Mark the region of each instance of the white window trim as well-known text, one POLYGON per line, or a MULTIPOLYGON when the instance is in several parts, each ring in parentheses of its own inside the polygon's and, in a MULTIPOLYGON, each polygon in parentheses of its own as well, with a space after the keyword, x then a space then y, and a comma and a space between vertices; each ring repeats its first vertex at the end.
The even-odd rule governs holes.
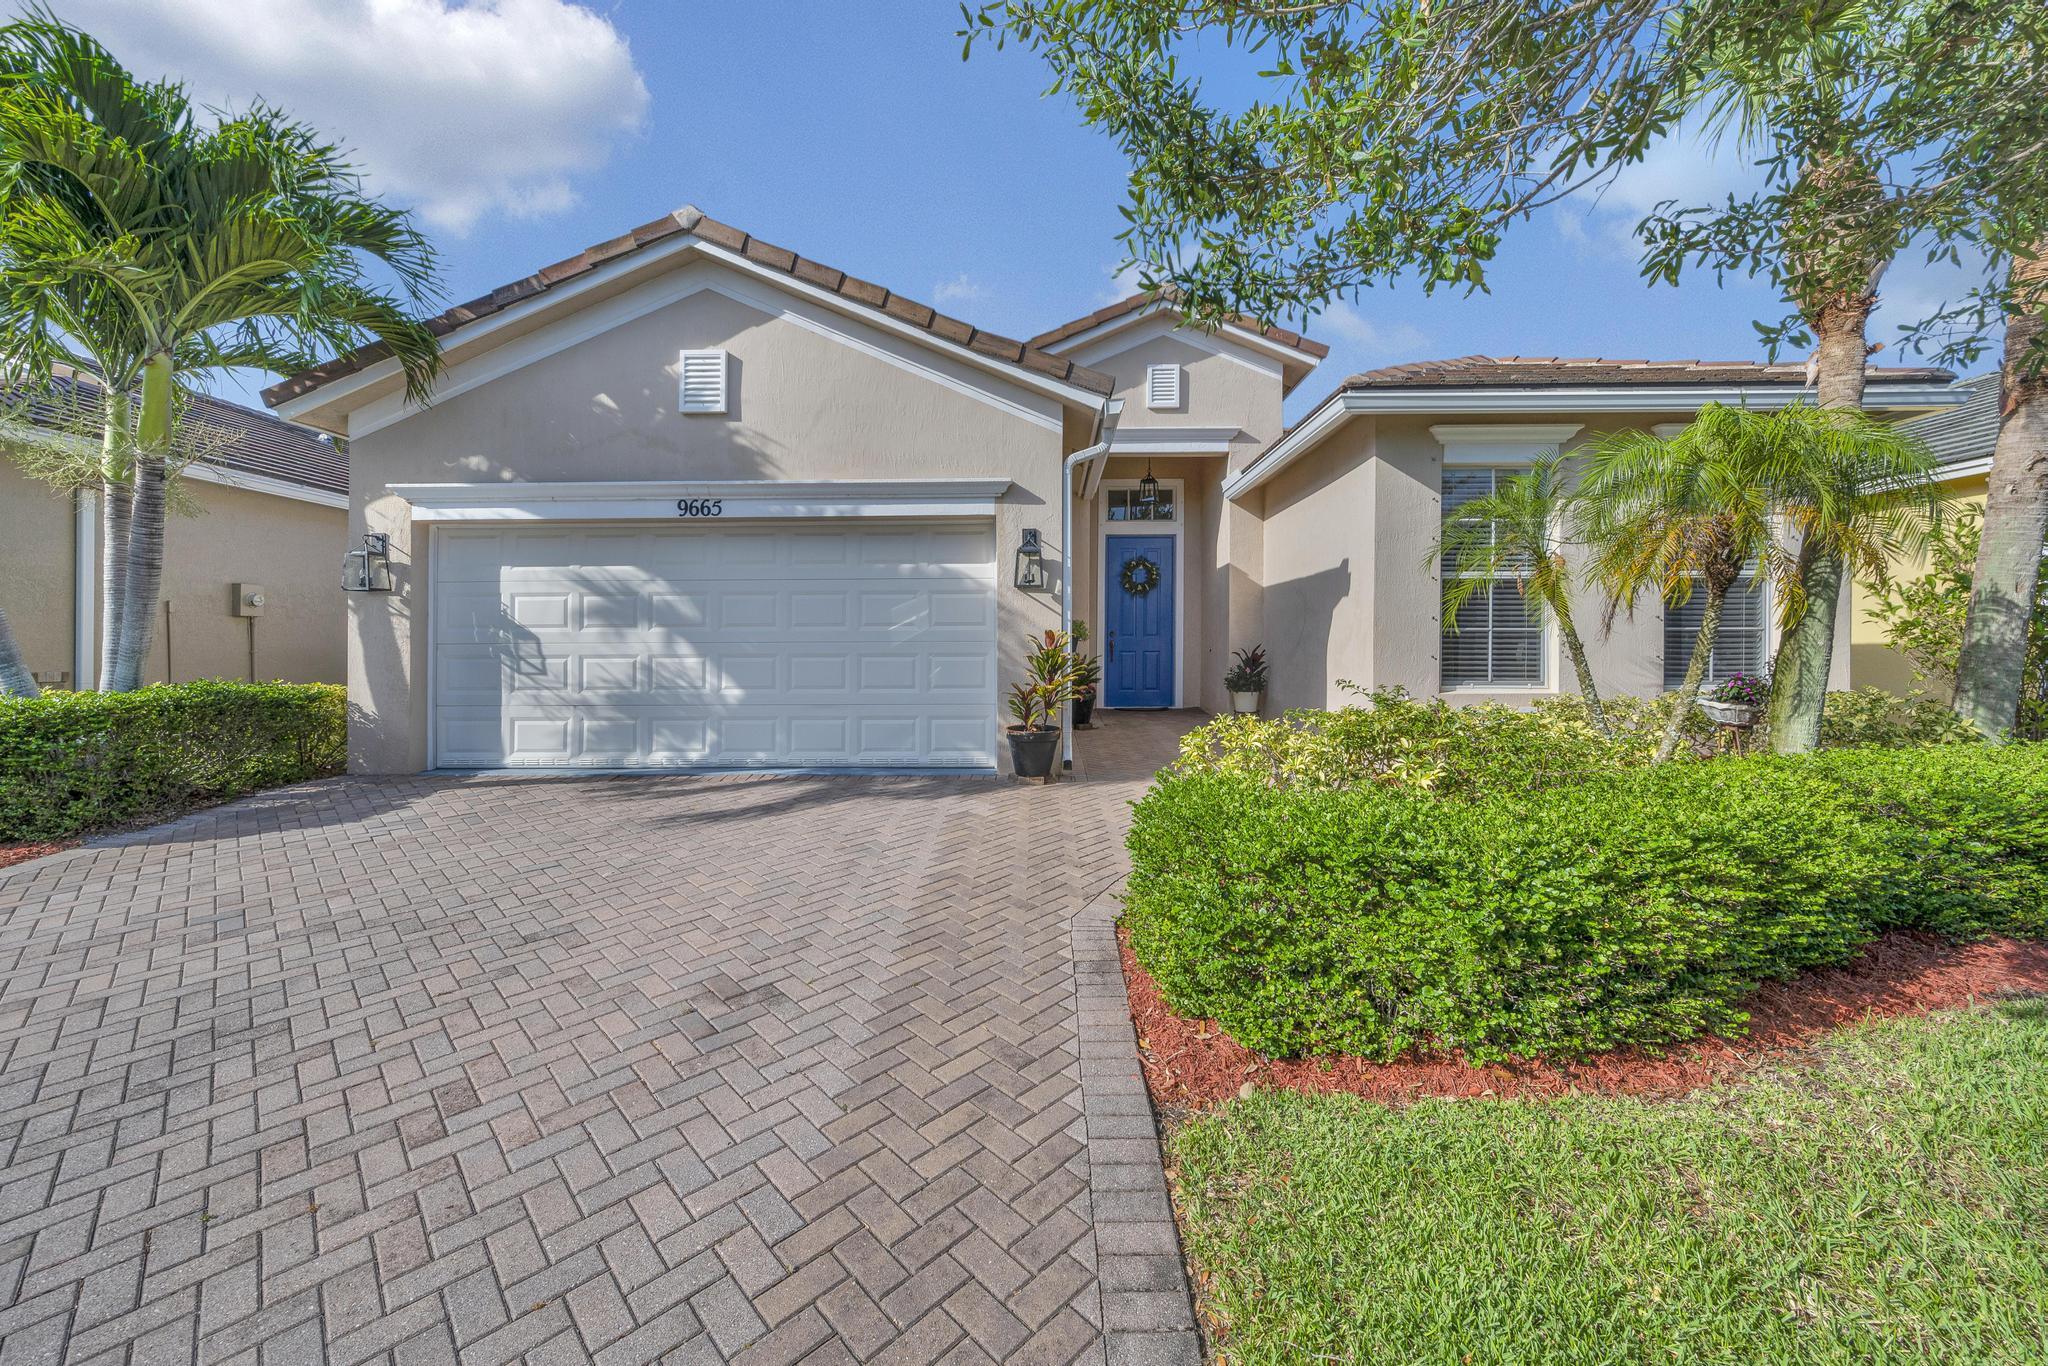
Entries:
MULTIPOLYGON (((1557 694, 1562 673, 1562 636, 1550 614, 1546 612, 1539 647, 1542 674, 1535 684, 1466 683, 1448 684, 1444 683, 1442 564, 1440 557, 1437 562, 1435 610, 1438 671, 1436 685, 1439 696, 1495 695, 1536 697, 1557 694)), ((1497 455, 1483 459, 1452 458, 1453 445, 1446 443, 1445 465, 1526 472, 1540 456, 1530 453, 1525 445, 1515 444, 1508 448, 1522 453, 1517 459, 1497 455)), ((1463 443, 1462 450, 1492 449, 1504 443, 1463 443)), ((1458 574, 1453 577, 1483 578, 1496 582, 1507 581, 1500 575, 1458 574)), ((1575 425, 1568 430, 1553 427, 1545 430, 1564 432, 1555 439, 1560 442, 1579 430, 1575 425)), ((1441 526, 1442 478, 1438 478, 1439 520, 1441 526)), ((1555 455, 1555 444, 1542 453, 1555 455)), ((1432 428, 1433 434, 1448 429, 1432 428)))
MULTIPOLYGON (((1173 538, 1174 554, 1173 572, 1176 589, 1174 607, 1174 671, 1173 708, 1186 706, 1187 684, 1185 667, 1187 598, 1185 568, 1185 481, 1181 479, 1159 479, 1159 486, 1173 490, 1175 518, 1168 522, 1110 521, 1106 493, 1112 489, 1136 490, 1141 482, 1136 479, 1104 479, 1099 487, 1098 532, 1096 539, 1097 595, 1094 619, 1096 633, 1090 641, 1099 656, 1107 646, 1107 540, 1110 535, 1168 535, 1173 538)), ((1097 704, 1107 710, 1107 678, 1097 704)))

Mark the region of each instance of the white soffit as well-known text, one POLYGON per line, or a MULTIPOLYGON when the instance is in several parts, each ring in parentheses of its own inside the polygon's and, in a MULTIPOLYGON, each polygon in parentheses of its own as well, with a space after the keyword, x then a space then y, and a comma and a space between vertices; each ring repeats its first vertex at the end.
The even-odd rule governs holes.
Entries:
POLYGON ((414 520, 428 522, 558 521, 710 521, 866 517, 989 517, 1011 484, 1007 479, 901 479, 893 480, 566 481, 459 484, 391 484, 388 490, 411 504, 414 520))
MULTIPOLYGON (((929 362, 910 359, 915 352, 944 357, 985 378, 979 384, 948 375, 949 386, 985 399, 1003 397, 999 384, 1016 394, 1001 405, 1057 431, 1060 403, 1100 411, 1104 396, 996 359, 705 242, 688 236, 629 256, 455 331, 444 340, 452 351, 465 348, 635 274, 650 276, 621 293, 475 356, 452 361, 437 384, 432 401, 448 398, 708 288, 935 378, 947 374, 929 362), (692 278, 679 287, 678 276, 691 276, 689 270, 659 272, 663 263, 692 254, 737 276, 725 285, 692 278), (1020 401, 1027 395, 1053 399, 1049 416, 1036 404, 1020 401), (855 330, 863 327, 878 335, 860 339, 855 330)), ((397 362, 386 359, 275 406, 278 416, 299 421, 397 375, 397 362)), ((347 435, 362 436, 419 410, 397 393, 345 408, 347 435)))
MULTIPOLYGON (((1379 388, 1339 391, 1223 485, 1223 495, 1233 499, 1260 485, 1314 447, 1334 428, 1355 415, 1439 415, 1450 417, 1494 414, 1694 412, 1709 402, 1756 409, 1775 409, 1811 399, 1811 390, 1790 386, 1613 385, 1542 388, 1379 388)), ((1871 385, 1866 392, 1866 408, 1875 411, 1909 412, 1956 407, 1965 396, 1946 383, 1871 385)))

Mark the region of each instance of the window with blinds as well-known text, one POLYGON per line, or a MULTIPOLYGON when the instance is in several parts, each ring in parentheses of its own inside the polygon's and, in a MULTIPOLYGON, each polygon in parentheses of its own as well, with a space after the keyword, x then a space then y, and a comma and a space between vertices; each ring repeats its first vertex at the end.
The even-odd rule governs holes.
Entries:
MULTIPOLYGON (((1440 650, 1441 687, 1537 687, 1544 683, 1543 631, 1531 618, 1516 580, 1510 576, 1497 576, 1461 606, 1455 618, 1455 629, 1442 632, 1440 650)), ((1447 519, 1466 503, 1494 492, 1497 482, 1525 472, 1521 468, 1445 467, 1442 488, 1442 510, 1447 519)), ((1446 578, 1482 573, 1481 569, 1466 570, 1455 557, 1447 556, 1441 567, 1446 578)))
MULTIPOLYGON (((1738 673, 1754 676, 1761 675, 1765 666, 1766 630, 1765 597, 1752 574, 1746 573, 1732 587, 1726 599, 1711 648, 1705 678, 1708 683, 1720 682, 1738 673)), ((1685 676, 1705 610, 1704 584, 1696 584, 1692 596, 1681 606, 1666 604, 1664 631, 1664 685, 1667 690, 1679 688, 1685 676)))

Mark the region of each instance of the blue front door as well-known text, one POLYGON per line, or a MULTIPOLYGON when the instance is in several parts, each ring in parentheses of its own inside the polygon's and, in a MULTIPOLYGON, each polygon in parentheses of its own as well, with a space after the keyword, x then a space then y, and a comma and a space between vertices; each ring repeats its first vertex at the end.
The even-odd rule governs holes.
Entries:
POLYGON ((1108 707, 1163 708, 1174 705, 1175 618, 1174 537, 1156 535, 1108 535, 1106 563, 1107 638, 1102 644, 1105 680, 1103 700, 1108 707), (1138 561, 1144 561, 1129 578, 1157 580, 1148 591, 1134 592, 1125 588, 1126 569, 1138 561))

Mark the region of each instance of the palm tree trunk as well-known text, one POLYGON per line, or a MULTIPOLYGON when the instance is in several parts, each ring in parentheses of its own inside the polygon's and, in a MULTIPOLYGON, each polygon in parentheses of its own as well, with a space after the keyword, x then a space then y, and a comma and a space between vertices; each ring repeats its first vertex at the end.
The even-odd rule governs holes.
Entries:
POLYGON ((108 392, 103 420, 103 444, 100 517, 101 546, 100 625, 98 686, 101 691, 113 689, 115 660, 119 645, 125 604, 124 583, 132 494, 129 465, 128 400, 125 393, 108 392))
POLYGON ((40 695, 40 688, 21 657, 4 610, 0 608, 0 694, 24 697, 34 697, 40 695))
POLYGON ((2015 727, 2025 665, 2026 643, 2048 524, 2048 372, 2027 373, 2027 352, 2041 337, 2048 308, 2040 293, 2048 288, 2048 253, 2014 260, 2011 269, 2012 291, 2023 303, 2007 320, 2002 373, 2003 416, 1994 452, 1979 550, 1958 662, 1955 711, 1988 738, 2002 738, 2015 727))
POLYGON ((138 688, 153 640, 161 587, 167 463, 173 406, 173 367, 169 354, 153 356, 144 367, 134 466, 134 486, 124 568, 121 634, 117 645, 114 690, 127 691, 138 688))
MULTIPOLYGON (((1797 616, 1786 623, 1774 664, 1767 712, 1771 747, 1778 754, 1810 752, 1818 743, 1844 579, 1844 567, 1835 555, 1802 545, 1799 564, 1803 601, 1797 616)), ((1818 342, 1816 380, 1818 406, 1825 409, 1861 410, 1866 382, 1868 319, 1876 304, 1875 284, 1884 267, 1881 262, 1871 271, 1871 292, 1837 299, 1817 310, 1812 320, 1818 342)))
POLYGON ((1657 764, 1667 762, 1675 755, 1683 736, 1683 728, 1692 710, 1704 678, 1725 601, 1733 581, 1719 582, 1717 575, 1709 577, 1706 589, 1707 596, 1700 627, 1697 633, 1689 662, 1654 759, 1657 764))
POLYGON ((1561 602, 1553 604, 1551 609, 1557 620, 1564 644, 1595 725, 1603 736, 1612 738, 1612 733, 1581 638, 1577 632, 1567 604, 1561 602))

